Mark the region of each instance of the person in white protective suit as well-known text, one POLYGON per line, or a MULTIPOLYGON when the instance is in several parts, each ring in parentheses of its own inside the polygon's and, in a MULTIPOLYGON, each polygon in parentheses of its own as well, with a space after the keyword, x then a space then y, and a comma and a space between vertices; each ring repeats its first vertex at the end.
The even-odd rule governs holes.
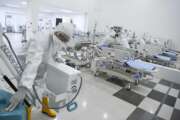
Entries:
POLYGON ((139 38, 139 44, 143 46, 143 45, 147 44, 145 42, 145 38, 141 38, 140 40, 139 38))
POLYGON ((118 44, 125 48, 130 48, 128 41, 127 34, 123 33, 121 33, 120 37, 118 34, 117 37, 115 31, 112 30, 109 35, 106 36, 104 40, 102 40, 99 44, 99 46, 103 46, 107 47, 112 45, 115 44, 113 45, 118 45, 118 44))
POLYGON ((121 36, 117 38, 120 45, 125 48, 130 48, 130 46, 128 42, 128 40, 127 31, 122 32, 120 35, 121 36))
POLYGON ((136 51, 135 55, 136 57, 139 56, 145 57, 146 50, 145 45, 146 45, 145 38, 146 37, 143 37, 139 39, 138 38, 136 51))
MULTIPOLYGON (((67 45, 71 38, 73 34, 73 28, 72 24, 64 23, 63 24, 59 24, 54 32, 48 33, 50 32, 42 32, 36 33, 34 38, 32 39, 31 40, 26 59, 26 66, 22 75, 19 85, 18 91, 14 94, 10 100, 10 105, 5 110, 10 111, 14 110, 19 103, 23 101, 25 97, 33 96, 33 92, 32 87, 38 80, 43 80, 45 79, 41 79, 45 76, 46 70, 46 66, 49 61, 59 62, 61 63, 65 63, 65 59, 61 58, 60 52, 62 48, 66 48, 67 45)), ((55 117, 56 116, 56 112, 52 109, 48 109, 48 99, 45 95, 42 99, 43 104, 42 108, 42 112, 47 114, 47 115, 51 117, 55 117)))
POLYGON ((115 34, 115 33, 112 29, 107 36, 100 42, 98 46, 103 47, 107 47, 111 46, 111 45, 116 43, 115 34))

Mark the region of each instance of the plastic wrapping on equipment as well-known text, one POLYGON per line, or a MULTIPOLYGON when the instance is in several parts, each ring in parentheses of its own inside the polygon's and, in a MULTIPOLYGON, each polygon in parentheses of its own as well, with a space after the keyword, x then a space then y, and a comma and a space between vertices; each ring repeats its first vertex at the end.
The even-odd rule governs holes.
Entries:
POLYGON ((170 62, 171 60, 171 58, 166 56, 158 55, 154 55, 154 57, 158 59, 163 61, 170 62))
POLYGON ((140 70, 143 70, 147 72, 151 72, 151 71, 155 70, 156 67, 152 64, 150 63, 148 63, 138 59, 139 60, 130 60, 126 62, 130 67, 140 70))
POLYGON ((177 54, 176 54, 172 52, 163 52, 162 55, 166 56, 171 58, 171 60, 176 60, 177 58, 177 54))
POLYGON ((5 112, 4 109, 8 106, 9 102, 8 104, 10 98, 11 98, 12 95, 10 93, 3 91, 5 90, 0 90, 0 120, 25 120, 27 119, 26 110, 24 104, 19 104, 18 106, 14 111, 10 112, 5 112))

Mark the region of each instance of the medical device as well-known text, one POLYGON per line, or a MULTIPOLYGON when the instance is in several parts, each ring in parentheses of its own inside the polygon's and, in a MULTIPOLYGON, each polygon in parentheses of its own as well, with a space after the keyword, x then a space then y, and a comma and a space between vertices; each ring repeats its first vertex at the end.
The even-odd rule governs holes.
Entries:
MULTIPOLYGON (((47 74, 46 85, 47 89, 51 94, 53 96, 49 97, 49 98, 51 105, 49 106, 53 108, 60 109, 66 107, 70 111, 76 108, 77 107, 77 103, 74 102, 75 99, 79 93, 82 85, 82 77, 80 76, 80 72, 64 64, 58 64, 60 63, 53 64, 51 61, 48 65, 47 74), (58 102, 60 96, 61 102, 60 100, 61 107, 58 102), (62 103, 63 99, 66 102, 62 103), (76 107, 72 108, 73 104, 76 107)), ((15 52, 12 53, 8 47, 1 38, 0 41, 1 41, 0 48, 0 59, 1 69, 3 69, 3 74, 9 76, 10 79, 14 79, 16 80, 15 82, 16 86, 18 84, 18 80, 20 80, 20 76, 22 72, 21 66, 19 62, 17 57, 14 57, 14 55, 16 56, 15 52)), ((39 93, 38 95, 38 88, 34 84, 33 89, 36 94, 36 96, 40 103, 41 103, 41 98, 39 93)), ((15 51, 11 48, 10 46, 11 50, 15 51)))
MULTIPOLYGON (((66 62, 68 65, 77 69, 81 69, 79 68, 83 66, 89 67, 90 65, 90 59, 89 57, 91 53, 90 49, 87 48, 89 48, 88 45, 84 45, 83 47, 80 42, 79 44, 81 45, 75 46, 75 48, 70 48, 66 50, 65 50, 64 54, 62 53, 61 55, 65 60, 66 58, 66 62)), ((87 43, 82 43, 82 44, 86 44, 87 43)), ((88 42, 87 44, 89 44, 88 42)))
POLYGON ((153 73, 156 71, 156 67, 152 64, 142 61, 141 60, 132 58, 131 54, 128 51, 124 50, 119 50, 117 51, 116 49, 108 48, 103 50, 103 47, 102 50, 106 54, 101 57, 96 57, 93 61, 91 67, 92 72, 93 70, 94 75, 98 75, 100 73, 105 73, 110 76, 115 76, 120 78, 129 82, 127 86, 125 87, 129 90, 131 89, 132 85, 138 85, 140 80, 142 80, 149 76, 153 77, 153 73))
POLYGON ((177 54, 174 53, 169 51, 163 51, 163 50, 162 46, 155 44, 146 44, 142 46, 137 49, 140 53, 144 54, 144 57, 141 56, 141 59, 146 61, 149 62, 165 66, 176 68, 176 64, 175 63, 177 59, 177 54))
POLYGON ((169 50, 164 46, 161 44, 160 44, 159 40, 151 37, 150 38, 145 36, 144 34, 143 38, 139 39, 139 40, 137 39, 133 44, 134 47, 131 48, 135 51, 136 51, 136 53, 137 57, 138 57, 144 61, 145 61, 161 65, 171 67, 176 68, 176 64, 178 56, 177 57, 177 53, 174 52, 169 50))
POLYGON ((87 41, 79 41, 75 46, 74 48, 70 48, 66 49, 60 53, 63 58, 66 59, 66 63, 72 67, 77 68, 75 69, 79 69, 81 67, 85 67, 89 68, 91 66, 91 62, 94 57, 95 52, 97 52, 95 45, 92 44, 94 43, 87 41))
MULTIPOLYGON (((70 106, 69 105, 74 102, 75 99, 79 93, 82 85, 82 81, 81 72, 69 66, 62 63, 58 63, 50 62, 47 67, 47 76, 45 80, 46 88, 47 88, 43 94, 41 90, 40 92, 38 89, 38 86, 34 85, 33 87, 37 97, 40 103, 42 103, 40 97, 41 96, 45 94, 46 95, 50 98, 49 101, 49 108, 56 109, 61 109, 65 107, 68 107, 67 110, 70 106)), ((76 105, 75 105, 76 107, 78 106, 76 105)))

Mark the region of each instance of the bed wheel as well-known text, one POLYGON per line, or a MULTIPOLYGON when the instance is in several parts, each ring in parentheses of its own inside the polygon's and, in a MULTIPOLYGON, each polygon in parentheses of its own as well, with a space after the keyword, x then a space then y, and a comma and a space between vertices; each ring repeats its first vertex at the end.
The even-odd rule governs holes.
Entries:
POLYGON ((126 90, 129 91, 131 91, 131 86, 129 82, 127 86, 126 85, 126 90))
POLYGON ((96 72, 94 75, 95 76, 97 76, 96 72))
POLYGON ((78 65, 74 67, 78 70, 80 70, 80 66, 78 65))
POLYGON ((126 88, 127 91, 131 91, 131 88, 126 88))
POLYGON ((137 86, 139 84, 139 80, 135 80, 135 83, 133 83, 137 86))
POLYGON ((86 66, 86 67, 90 68, 91 66, 89 62, 86 66))
POLYGON ((95 71, 94 76, 98 76, 98 72, 96 72, 95 71))

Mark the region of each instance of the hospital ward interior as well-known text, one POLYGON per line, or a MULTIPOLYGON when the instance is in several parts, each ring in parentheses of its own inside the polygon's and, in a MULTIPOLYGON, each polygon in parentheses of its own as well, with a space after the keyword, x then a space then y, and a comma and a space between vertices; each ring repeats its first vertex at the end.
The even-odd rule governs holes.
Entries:
POLYGON ((0 0, 0 120, 180 120, 180 19, 180 0, 0 0))

